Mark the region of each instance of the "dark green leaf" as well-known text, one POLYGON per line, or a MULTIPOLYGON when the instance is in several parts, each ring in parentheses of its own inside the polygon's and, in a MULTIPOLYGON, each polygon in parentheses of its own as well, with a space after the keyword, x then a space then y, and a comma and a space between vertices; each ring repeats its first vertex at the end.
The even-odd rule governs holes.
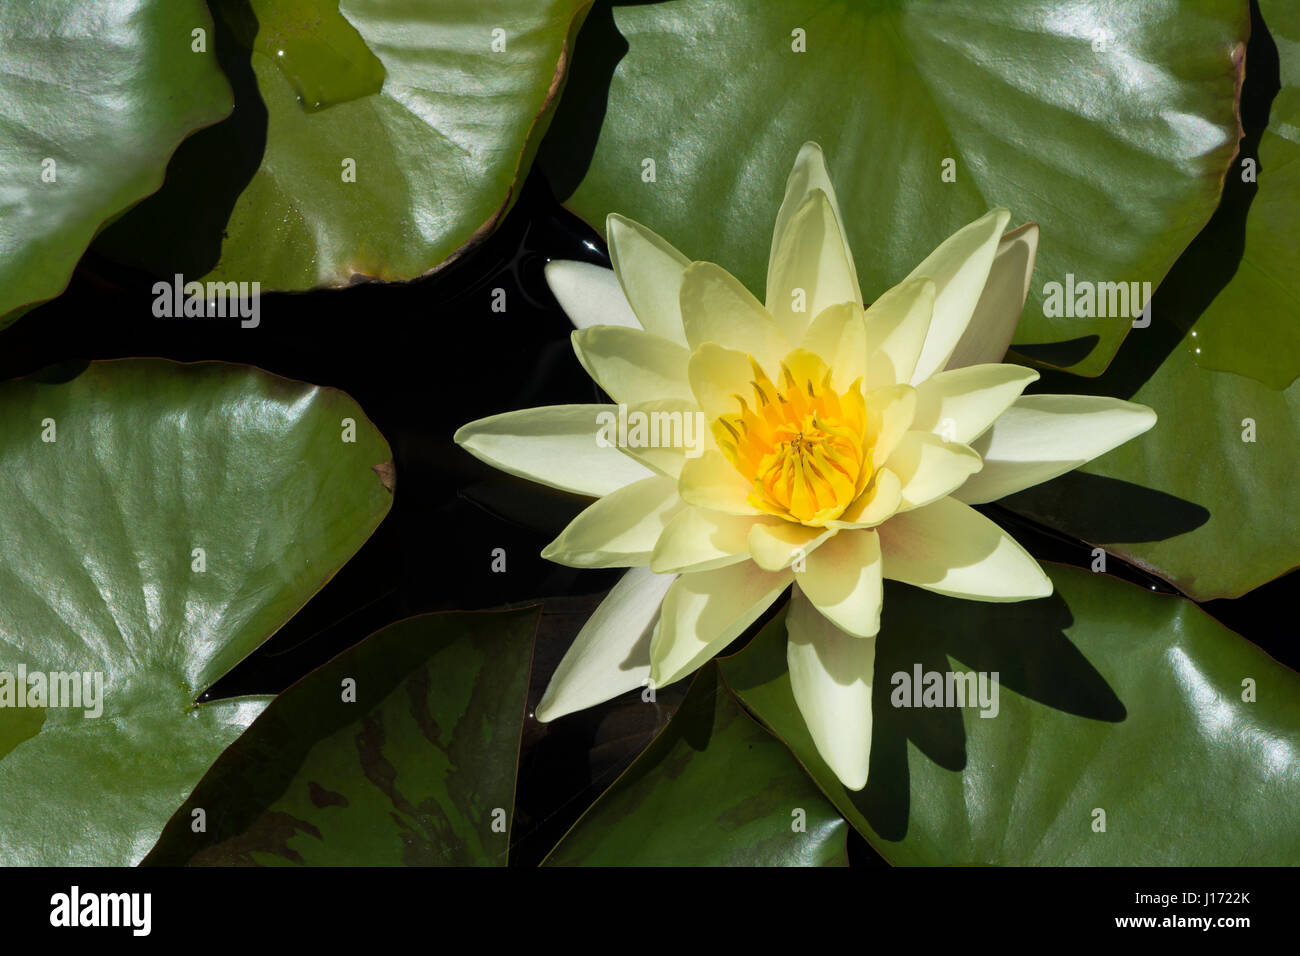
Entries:
POLYGON ((231 94, 211 51, 194 52, 192 31, 201 30, 210 44, 212 21, 202 0, 120 0, 110 3, 79 0, 0 0, 0 181, 0 325, 8 325, 31 306, 60 294, 84 251, 103 224, 160 187, 168 159, 189 131, 218 121, 232 110, 231 94))
POLYGON ((218 865, 506 865, 532 642, 539 608, 498 612, 454 612, 424 615, 391 625, 343 653, 284 692, 221 757, 170 823, 148 863, 218 865), (192 822, 200 809, 207 818, 206 832, 196 832, 192 822), (344 699, 349 685, 355 688, 354 702, 344 699))
POLYGON ((1235 99, 1247 29, 1247 7, 1234 0, 1046 6, 1038 0, 898 0, 829 5, 818 0, 760 4, 729 0, 686 0, 622 6, 593 15, 579 42, 579 70, 589 48, 602 48, 592 74, 572 86, 543 155, 544 166, 569 207, 594 225, 615 211, 645 223, 693 258, 717 261, 754 290, 762 290, 773 224, 790 166, 803 141, 817 140, 826 151, 867 301, 903 279, 944 238, 994 205, 1011 207, 1015 223, 1033 219, 1043 227, 1037 271, 1015 343, 1098 341, 1088 352, 1056 357, 1080 374, 1095 375, 1105 368, 1130 326, 1129 318, 1047 318, 1043 286, 1073 273, 1079 280, 1158 283, 1213 211, 1238 138, 1235 99), (940 177, 946 159, 955 161, 955 182, 940 177), (645 160, 655 161, 654 182, 642 180, 645 160), (801 30, 807 52, 796 50, 801 30))
POLYGON ((716 666, 709 663, 695 678, 685 700, 665 730, 585 814, 547 859, 548 865, 847 865, 844 820, 799 770, 779 743, 748 717, 720 684, 716 666))
POLYGON ((249 367, 131 360, 96 364, 63 385, 21 380, 0 384, 0 591, 0 672, 79 673, 99 674, 102 681, 102 715, 85 716, 86 707, 0 708, 0 864, 134 864, 150 850, 164 824, 215 758, 265 707, 265 698, 222 700, 195 706, 196 698, 291 617, 357 550, 387 513, 392 497, 374 468, 389 461, 389 447, 351 399, 339 392, 281 379, 249 367), (355 442, 342 441, 348 419, 355 422, 355 442))
POLYGON ((817 754, 794 703, 785 666, 784 620, 778 617, 744 651, 721 663, 727 684, 786 742, 838 808, 890 862, 902 864, 983 864, 1200 865, 1295 864, 1300 858, 1300 678, 1184 600, 1150 593, 1100 574, 1049 566, 1057 594, 1031 603, 993 604, 959 601, 901 585, 887 587, 876 661, 870 778, 863 792, 846 792, 817 754), (923 673, 971 670, 1000 675, 997 715, 985 720, 977 709, 892 707, 895 674, 912 674, 919 664, 923 673))

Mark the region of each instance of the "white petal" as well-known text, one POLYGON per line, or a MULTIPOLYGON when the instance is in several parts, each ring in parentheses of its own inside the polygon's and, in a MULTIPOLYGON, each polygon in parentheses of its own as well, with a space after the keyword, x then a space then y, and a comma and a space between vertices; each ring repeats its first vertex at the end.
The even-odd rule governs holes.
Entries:
POLYGON ((606 220, 606 231, 612 264, 634 312, 645 330, 684 345, 685 341, 679 305, 679 296, 683 274, 690 260, 660 236, 644 226, 612 213, 606 220))
POLYGON ((1025 387, 1040 377, 1036 371, 1018 366, 1005 364, 985 364, 941 372, 917 385, 917 403, 912 428, 932 432, 948 441, 969 443, 987 430, 993 423, 1021 394, 1025 387))
POLYGON ((634 403, 665 399, 694 399, 686 373, 690 355, 684 346, 639 329, 602 326, 572 332, 573 349, 586 370, 608 395, 619 403, 634 403))
POLYGON ((553 260, 544 267, 544 274, 548 284, 561 307, 576 327, 581 329, 599 325, 610 325, 637 328, 641 327, 613 270, 583 262, 564 260, 553 260))
POLYGON ((455 433, 454 440, 476 457, 506 472, 553 487, 585 495, 602 496, 654 474, 651 470, 624 454, 613 443, 603 446, 597 440, 600 414, 618 415, 614 405, 562 405, 527 409, 495 415, 466 424, 455 433))
POLYGON ((912 511, 898 514, 877 529, 881 540, 884 576, 950 596, 992 602, 1018 601, 1048 596, 1053 586, 1035 559, 993 522, 966 505, 949 497, 912 511))
POLYGON ((851 790, 861 790, 867 783, 872 735, 872 694, 876 639, 856 637, 842 632, 814 608, 796 586, 787 615, 787 659, 793 695, 819 753, 843 785, 851 790))
POLYGON ((650 671, 650 641, 663 599, 676 576, 655 574, 645 568, 630 568, 604 599, 583 627, 561 661, 535 711, 538 721, 545 722, 596 705, 647 683, 650 671))
POLYGON ((1043 394, 1020 397, 972 446, 984 459, 984 468, 965 483, 954 496, 972 505, 992 501, 1066 473, 1150 429, 1157 422, 1156 412, 1145 406, 1110 397, 1043 394))
POLYGON ((806 570, 796 572, 796 583, 816 608, 840 629, 858 637, 871 637, 878 633, 882 601, 882 561, 879 537, 875 530, 848 530, 840 532, 807 557, 806 570))
POLYGON ((747 561, 717 569, 680 575, 668 592, 651 645, 652 679, 654 686, 663 687, 689 674, 737 637, 771 605, 793 579, 789 571, 774 573, 764 571, 747 561))
POLYGON ((957 232, 946 240, 911 273, 908 278, 923 276, 933 279, 937 285, 934 312, 927 338, 911 380, 914 384, 943 369, 965 331, 983 290, 1004 229, 1010 214, 1007 209, 997 208, 957 232))
POLYGON ((829 307, 844 303, 860 304, 860 294, 837 216, 826 193, 814 188, 774 239, 773 267, 767 277, 766 306, 792 343, 800 341, 811 319, 829 307))
POLYGON ((656 475, 624 487, 599 499, 579 514, 542 552, 543 558, 568 566, 584 568, 646 566, 666 525, 684 505, 677 493, 676 483, 672 478, 656 475))
POLYGON ((1028 223, 1004 234, 1000 241, 986 284, 967 327, 947 363, 948 370, 1002 361, 1011 343, 1028 293, 1039 240, 1039 226, 1035 223, 1028 223))

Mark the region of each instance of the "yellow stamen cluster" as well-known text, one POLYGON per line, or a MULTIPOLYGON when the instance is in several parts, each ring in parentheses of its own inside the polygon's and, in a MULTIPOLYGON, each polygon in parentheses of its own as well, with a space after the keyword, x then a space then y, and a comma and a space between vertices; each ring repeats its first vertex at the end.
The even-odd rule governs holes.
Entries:
POLYGON ((774 384, 751 356, 753 408, 742 395, 735 395, 741 411, 717 417, 711 428, 719 447, 741 474, 754 485, 748 501, 760 510, 804 525, 821 526, 841 515, 870 479, 873 465, 866 437, 867 414, 859 380, 841 394, 831 388, 832 372, 818 356, 803 350, 795 350, 781 364, 781 384, 774 384))

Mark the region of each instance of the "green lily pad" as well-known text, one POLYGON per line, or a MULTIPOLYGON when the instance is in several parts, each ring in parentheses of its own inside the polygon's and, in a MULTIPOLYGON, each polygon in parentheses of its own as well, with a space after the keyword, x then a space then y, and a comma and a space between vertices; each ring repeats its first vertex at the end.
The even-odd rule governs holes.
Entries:
POLYGON ((195 52, 192 31, 201 30, 209 38, 213 23, 202 0, 122 0, 112 3, 86 3, 81 0, 0 1, 0 76, 0 182, 0 326, 10 324, 34 305, 62 293, 79 258, 104 224, 161 186, 167 161, 184 136, 227 115, 232 107, 231 92, 211 52, 195 52))
POLYGON ((9 698, 0 715, 0 864, 133 865, 152 847, 167 820, 215 759, 264 708, 266 697, 195 703, 197 697, 288 620, 368 538, 390 507, 391 495, 381 479, 391 454, 385 441, 348 396, 240 366, 128 360, 94 364, 68 382, 53 385, 27 379, 0 384, 0 520, 6 543, 0 555, 0 703, 5 684, 38 687, 35 675, 60 683, 60 701, 9 698), (91 674, 81 690, 56 675, 91 674), (342 440, 351 420, 356 441, 342 440))
POLYGON ((1035 0, 991 4, 976 0, 896 0, 830 5, 814 0, 759 4, 733 0, 682 0, 617 8, 591 16, 578 46, 607 51, 570 89, 542 155, 543 167, 570 208, 593 225, 615 211, 645 223, 692 257, 721 262, 751 289, 763 289, 771 232, 789 168, 802 142, 815 139, 825 149, 867 301, 901 280, 948 235, 998 204, 1043 227, 1037 267, 1016 344, 1098 339, 1087 354, 1067 357, 1071 372, 1094 376, 1104 369, 1131 325, 1130 317, 1070 318, 1044 315, 1046 282, 1151 282, 1153 289, 1212 213, 1239 135, 1234 103, 1248 23, 1247 5, 1231 0, 1048 7, 1035 0), (956 181, 942 179, 948 159, 956 181))
POLYGON ((162 274, 230 281, 260 281, 264 291, 340 286, 363 279, 406 280, 429 273, 493 230, 511 206, 562 89, 574 36, 592 0, 499 0, 470 3, 448 0, 393 4, 390 0, 217 0, 222 63, 236 89, 236 114, 176 155, 163 191, 106 234, 99 247, 109 255, 162 274))
POLYGON ((1051 598, 1015 604, 985 604, 946 598, 903 585, 887 586, 875 671, 871 768, 866 789, 845 791, 818 755, 795 706, 785 668, 784 620, 777 618, 744 651, 721 663, 726 683, 791 749, 830 799, 888 861, 898 864, 1282 865, 1300 860, 1300 678, 1181 598, 1153 594, 1098 573, 1049 566, 1057 591, 1051 598), (985 719, 978 708, 894 707, 891 700, 919 665, 921 672, 997 672, 1000 680, 996 716, 985 719))
MULTIPOLYGON (((1220 254, 1245 242, 1235 273, 1196 322, 1183 346, 1199 366, 1249 375, 1276 389, 1287 388, 1300 374, 1300 234, 1295 225, 1300 218, 1300 7, 1293 3, 1262 0, 1260 7, 1274 46, 1280 83, 1262 130, 1252 130, 1254 102, 1242 102, 1247 135, 1236 165, 1229 170, 1226 192, 1237 188, 1252 194, 1241 204, 1246 223, 1235 230, 1244 237, 1220 247, 1220 254)), ((1267 37, 1251 37, 1248 88, 1264 78, 1254 76, 1254 70, 1267 71, 1273 61, 1267 37)))
POLYGON ((147 863, 213 865, 506 865, 532 644, 540 607, 497 612, 451 612, 418 616, 386 627, 286 689, 220 758, 171 821, 147 863), (207 827, 197 833, 194 822, 202 809, 207 827))
POLYGON ((732 696, 721 687, 716 665, 709 663, 696 675, 685 699, 667 727, 575 825, 546 860, 547 865, 596 866, 847 865, 846 822, 807 779, 781 745, 744 713, 732 696))

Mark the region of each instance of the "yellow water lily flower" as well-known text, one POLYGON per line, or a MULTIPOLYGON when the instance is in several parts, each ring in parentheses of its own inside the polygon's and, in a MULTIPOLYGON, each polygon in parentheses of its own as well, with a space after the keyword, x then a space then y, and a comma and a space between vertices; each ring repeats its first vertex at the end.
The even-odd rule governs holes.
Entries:
POLYGON ((794 696, 820 753, 847 788, 865 786, 870 756, 873 667, 885 577, 954 597, 985 601, 1020 601, 1050 595, 1053 586, 1036 561, 1008 534, 972 508, 1063 474, 1151 428, 1157 418, 1150 408, 1108 397, 1021 394, 1038 373, 1002 362, 1025 301, 1039 236, 1033 223, 1005 233, 1010 213, 998 208, 949 237, 905 279, 865 308, 821 148, 809 143, 800 150, 775 224, 764 305, 718 264, 691 261, 650 229, 613 214, 606 225, 613 270, 576 262, 551 262, 545 274, 558 300, 579 329, 572 334, 576 356, 616 405, 569 405, 508 412, 462 426, 455 441, 495 468, 596 499, 542 553, 551 560, 574 567, 630 567, 583 628, 551 680, 536 716, 547 721, 645 685, 662 687, 690 674, 743 632, 792 584, 787 655, 794 696))

